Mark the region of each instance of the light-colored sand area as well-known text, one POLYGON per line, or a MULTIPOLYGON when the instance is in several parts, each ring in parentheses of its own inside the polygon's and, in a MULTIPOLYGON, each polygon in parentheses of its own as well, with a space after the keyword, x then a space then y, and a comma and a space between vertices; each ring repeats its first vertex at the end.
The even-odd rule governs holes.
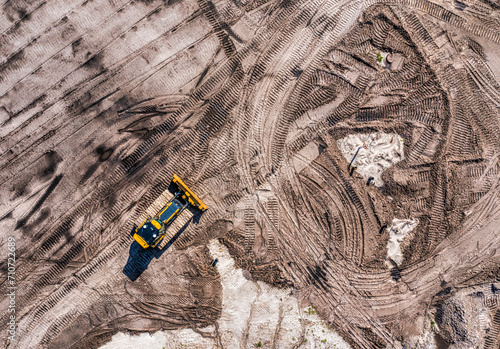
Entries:
MULTIPOLYGON (((403 240, 419 223, 418 219, 393 219, 392 224, 389 229, 389 235, 390 235, 387 247, 388 251, 388 257, 392 259, 398 265, 402 262, 403 258, 402 252, 400 246, 400 244, 403 240)), ((386 260, 387 267, 392 267, 392 264, 386 260)))
POLYGON ((223 304, 221 317, 218 321, 218 332, 213 325, 199 330, 205 333, 209 333, 210 337, 205 338, 191 329, 186 329, 170 331, 159 331, 152 335, 144 334, 137 336, 120 333, 114 335, 111 342, 99 349, 132 349, 215 348, 218 335, 222 348, 291 348, 300 343, 300 348, 331 348, 346 349, 351 347, 341 337, 325 325, 312 306, 304 308, 300 307, 291 289, 279 289, 265 283, 251 280, 248 272, 235 267, 235 263, 226 247, 217 240, 211 240, 208 247, 213 257, 219 259, 216 267, 221 276, 221 280, 223 292, 223 304))
POLYGON ((99 349, 143 349, 192 348, 212 348, 214 344, 212 339, 203 337, 191 329, 180 329, 182 330, 168 331, 159 331, 151 335, 147 333, 145 333, 138 335, 131 335, 124 333, 118 333, 112 337, 112 341, 103 346, 99 349))
POLYGON ((359 148, 359 151, 351 166, 356 167, 356 171, 366 180, 370 177, 374 178, 372 182, 378 187, 382 187, 384 184, 381 178, 383 171, 399 162, 404 158, 403 140, 397 133, 387 133, 377 132, 379 133, 361 134, 351 134, 337 141, 338 147, 348 162, 350 163, 359 148))

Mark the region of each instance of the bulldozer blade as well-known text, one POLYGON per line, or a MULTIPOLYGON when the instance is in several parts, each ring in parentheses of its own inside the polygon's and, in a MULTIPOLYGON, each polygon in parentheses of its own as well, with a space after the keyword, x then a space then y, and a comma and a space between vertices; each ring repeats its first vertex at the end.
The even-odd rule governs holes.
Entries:
POLYGON ((190 204, 196 207, 202 211, 204 211, 208 209, 208 207, 197 197, 181 179, 175 174, 173 176, 173 181, 186 196, 190 204))

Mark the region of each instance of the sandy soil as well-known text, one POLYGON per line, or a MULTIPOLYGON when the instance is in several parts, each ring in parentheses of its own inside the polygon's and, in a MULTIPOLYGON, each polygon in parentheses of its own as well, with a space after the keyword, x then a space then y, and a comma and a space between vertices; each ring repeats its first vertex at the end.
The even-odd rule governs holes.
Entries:
POLYGON ((215 344, 213 340, 204 338, 198 333, 190 329, 184 329, 180 330, 155 332, 154 334, 145 333, 140 335, 131 335, 123 333, 119 333, 113 336, 110 342, 100 347, 100 349, 164 349, 173 349, 184 348, 188 349, 203 348, 214 348, 215 344))
POLYGON ((9 349, 44 348, 95 349, 118 333, 161 333, 146 340, 174 341, 172 333, 181 330, 186 341, 201 338, 216 347, 267 345, 326 347, 337 340, 336 333, 353 348, 413 348, 414 338, 439 346, 454 345, 498 348, 500 341, 499 275, 500 163, 499 5, 494 1, 363 0, 287 1, 132 0, 3 1, 0 8, 0 281, 0 347, 9 349), (130 236, 135 223, 170 185, 174 173, 180 176, 210 208, 187 223, 164 250, 143 250, 130 236), (394 218, 418 220, 418 225, 396 246, 390 228, 394 218), (377 64, 376 52, 393 52, 394 64, 377 64), (218 268, 211 267, 212 255, 221 249, 214 240, 226 246, 218 268), (8 336, 11 303, 15 297, 15 335, 8 336), (392 244, 396 261, 387 269, 388 244, 392 244), (349 161, 363 143, 354 164, 357 170, 349 172, 349 161), (320 327, 319 318, 334 332, 320 327))
MULTIPOLYGON (((392 259, 396 264, 400 265, 403 259, 403 255, 400 246, 400 244, 403 240, 418 224, 418 220, 406 219, 393 219, 391 226, 388 228, 389 232, 389 239, 387 247, 387 257, 392 259)), ((392 268, 392 264, 386 261, 386 264, 392 268)))
POLYGON ((136 348, 167 349, 182 348, 214 348, 219 345, 225 348, 255 348, 260 343, 262 347, 291 348, 297 345, 301 348, 333 348, 344 349, 351 348, 340 336, 327 326, 316 313, 314 307, 301 307, 291 288, 279 289, 259 281, 252 281, 249 272, 235 267, 235 262, 226 247, 216 240, 210 240, 209 247, 212 258, 219 260, 216 267, 221 276, 222 290, 222 312, 220 317, 217 321, 217 331, 213 326, 197 329, 196 332, 190 329, 157 332, 153 334, 144 334, 131 336, 123 333, 116 334, 109 343, 100 347, 100 349, 136 348), (207 338, 210 334, 214 339, 207 338))

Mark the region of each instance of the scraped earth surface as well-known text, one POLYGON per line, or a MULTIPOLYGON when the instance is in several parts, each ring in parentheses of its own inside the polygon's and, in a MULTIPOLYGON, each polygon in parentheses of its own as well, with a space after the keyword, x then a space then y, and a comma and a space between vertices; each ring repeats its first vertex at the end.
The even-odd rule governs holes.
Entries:
MULTIPOLYGON (((0 298, 2 348, 98 348, 118 333, 155 333, 159 330, 199 331, 210 327, 217 347, 227 347, 217 326, 226 311, 220 270, 211 266, 210 241, 216 239, 226 246, 236 265, 253 281, 284 290, 292 288, 300 306, 312 306, 325 324, 355 348, 391 348, 436 346, 498 348, 500 340, 499 248, 500 58, 500 6, 490 0, 432 1, 421 0, 219 1, 12 1, 4 0, 0 6, 0 213, 3 295, 7 295, 8 237, 15 238, 16 338, 8 339, 9 297, 0 298), (157 252, 141 250, 129 235, 138 218, 170 184, 176 172, 210 208, 194 217, 168 249, 157 252), (395 134, 403 139, 403 159, 380 172, 383 187, 368 185, 360 172, 349 173, 349 163, 337 143, 345 137, 361 134, 395 134), (395 218, 420 222, 400 243, 402 262, 386 265, 389 228, 395 218)), ((253 346, 254 339, 239 344, 253 346)))
MULTIPOLYGON (((418 220, 410 220, 412 219, 405 220, 393 219, 391 226, 389 228, 389 239, 387 247, 387 258, 395 262, 397 265, 401 264, 403 258, 401 244, 408 234, 410 234, 413 230, 418 224, 418 220)), ((392 262, 388 263, 392 265, 392 262)))
POLYGON ((128 348, 132 349, 142 346, 152 349, 173 348, 215 348, 219 346, 227 348, 254 348, 260 346, 265 347, 288 348, 299 346, 306 348, 326 348, 335 347, 339 349, 351 348, 348 344, 334 332, 321 320, 312 306, 301 306, 294 294, 293 288, 278 289, 264 282, 252 280, 250 272, 235 267, 234 259, 230 255, 228 249, 218 241, 212 240, 209 244, 209 249, 212 257, 219 260, 216 267, 221 276, 222 294, 222 313, 216 325, 197 329, 195 333, 192 329, 183 329, 159 332, 149 335, 132 336, 122 333, 113 336, 111 341, 99 349, 128 348))

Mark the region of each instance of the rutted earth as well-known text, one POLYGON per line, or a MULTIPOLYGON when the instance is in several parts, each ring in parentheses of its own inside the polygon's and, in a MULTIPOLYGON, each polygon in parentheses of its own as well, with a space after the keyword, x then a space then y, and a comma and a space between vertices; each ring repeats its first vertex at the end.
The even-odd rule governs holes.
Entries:
POLYGON ((221 277, 222 291, 222 311, 220 317, 217 321, 217 329, 212 326, 196 329, 185 329, 157 332, 151 335, 145 334, 134 336, 122 333, 115 334, 109 343, 100 347, 100 349, 129 349, 140 348, 159 349, 166 348, 170 349, 179 348, 214 348, 219 345, 225 348, 252 348, 259 347, 290 348, 294 347, 307 348, 331 348, 346 349, 351 347, 320 319, 313 307, 300 305, 292 288, 279 289, 260 281, 253 281, 249 272, 235 267, 234 259, 230 255, 228 249, 217 240, 211 240, 208 246, 213 259, 218 258, 216 267, 221 277))
MULTIPOLYGON (((498 347, 500 343, 500 236, 497 229, 500 216, 500 80, 500 6, 494 1, 365 0, 175 1, 36 0, 3 2, 0 6, 0 244, 3 291, 14 282, 15 306, 14 334, 8 333, 11 312, 0 312, 1 348, 99 348, 117 334, 117 339, 147 331, 158 344, 191 339, 216 347, 294 345, 326 347, 339 336, 353 348, 498 347), (143 213, 170 186, 174 172, 210 207, 205 213, 197 213, 165 250, 142 250, 129 234, 143 213), (6 253, 15 240, 15 266, 6 253), (217 268, 210 266, 216 253, 223 253, 217 268), (242 310, 234 299, 249 306, 242 310)), ((0 298, 1 311, 11 306, 11 296, 0 298)))

